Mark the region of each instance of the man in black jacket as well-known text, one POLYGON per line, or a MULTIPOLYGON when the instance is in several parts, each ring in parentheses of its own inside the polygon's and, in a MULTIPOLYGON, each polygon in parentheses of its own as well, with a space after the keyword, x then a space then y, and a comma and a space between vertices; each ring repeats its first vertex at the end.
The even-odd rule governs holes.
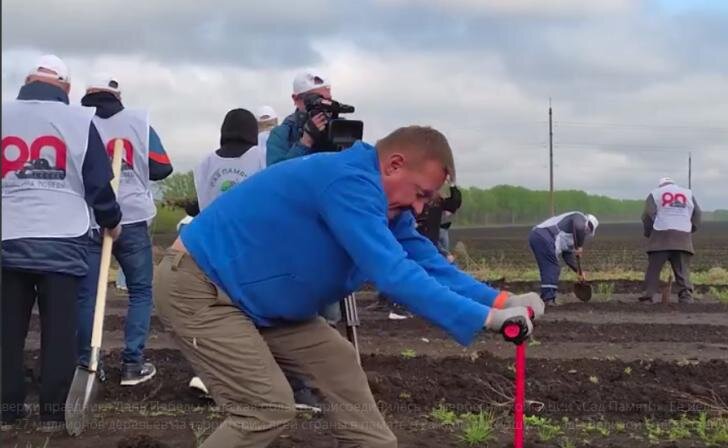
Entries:
MULTIPOLYGON (((144 361, 143 351, 148 335, 152 309, 152 281, 153 269, 152 248, 148 225, 156 214, 156 208, 150 188, 150 181, 162 180, 172 173, 173 168, 157 133, 149 124, 147 111, 127 109, 122 105, 120 84, 115 78, 99 74, 87 87, 86 94, 81 101, 82 105, 95 108, 93 121, 111 157, 115 139, 124 139, 121 176, 118 195, 123 217, 121 222, 123 229, 121 238, 114 244, 113 253, 126 277, 129 298, 129 302, 125 325, 125 347, 122 353, 121 385, 132 386, 151 379, 157 373, 154 365, 144 361)), ((88 239, 88 272, 81 284, 79 292, 79 329, 78 333, 79 363, 87 366, 90 350, 90 343, 100 264, 102 238, 97 225, 92 221, 92 230, 88 239)))

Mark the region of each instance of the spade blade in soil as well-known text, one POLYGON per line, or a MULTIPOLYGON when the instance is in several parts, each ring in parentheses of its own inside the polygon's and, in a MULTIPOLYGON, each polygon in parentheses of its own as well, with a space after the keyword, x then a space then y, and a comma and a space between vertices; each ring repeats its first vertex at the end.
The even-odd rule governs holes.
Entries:
POLYGON ((574 284, 574 293, 576 297, 585 302, 589 301, 592 297, 592 291, 591 284, 587 282, 578 282, 574 284))
POLYGON ((82 366, 77 366, 66 402, 65 413, 66 428, 68 433, 73 436, 77 436, 81 434, 89 422, 91 415, 91 409, 95 400, 99 387, 98 385, 97 372, 93 372, 82 366))

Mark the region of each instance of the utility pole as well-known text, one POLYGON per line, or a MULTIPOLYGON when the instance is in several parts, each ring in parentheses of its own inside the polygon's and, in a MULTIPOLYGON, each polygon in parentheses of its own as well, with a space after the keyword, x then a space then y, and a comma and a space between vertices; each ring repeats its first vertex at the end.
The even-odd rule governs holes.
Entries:
POLYGON ((553 163, 553 138, 552 115, 551 98, 549 98, 549 160, 550 182, 550 210, 551 216, 555 216, 554 191, 553 163))
POLYGON ((688 174, 688 188, 691 189, 692 169, 692 152, 689 152, 688 174))

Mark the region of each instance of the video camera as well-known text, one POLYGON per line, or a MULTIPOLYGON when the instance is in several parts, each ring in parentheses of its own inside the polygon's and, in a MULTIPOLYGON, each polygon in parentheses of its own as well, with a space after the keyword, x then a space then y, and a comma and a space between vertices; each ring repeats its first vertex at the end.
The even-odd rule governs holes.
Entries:
POLYGON ((358 120, 350 120, 339 118, 339 114, 344 114, 353 113, 355 110, 354 106, 344 104, 334 100, 325 98, 319 94, 315 93, 308 93, 303 96, 303 100, 306 111, 310 118, 322 112, 327 118, 327 124, 320 138, 314 144, 313 151, 337 151, 348 148, 357 140, 361 140, 363 135, 363 122, 358 120))

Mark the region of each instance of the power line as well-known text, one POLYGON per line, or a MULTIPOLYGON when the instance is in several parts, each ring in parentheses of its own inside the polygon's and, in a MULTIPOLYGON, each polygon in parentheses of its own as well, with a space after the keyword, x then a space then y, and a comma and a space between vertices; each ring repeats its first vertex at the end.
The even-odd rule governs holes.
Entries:
POLYGON ((580 127, 609 127, 624 128, 647 129, 663 129, 674 130, 678 129, 695 130, 712 130, 724 132, 728 132, 728 127, 713 125, 682 125, 656 124, 652 125, 648 124, 632 124, 624 123, 602 122, 561 121, 556 121, 554 124, 558 126, 560 125, 580 127))

